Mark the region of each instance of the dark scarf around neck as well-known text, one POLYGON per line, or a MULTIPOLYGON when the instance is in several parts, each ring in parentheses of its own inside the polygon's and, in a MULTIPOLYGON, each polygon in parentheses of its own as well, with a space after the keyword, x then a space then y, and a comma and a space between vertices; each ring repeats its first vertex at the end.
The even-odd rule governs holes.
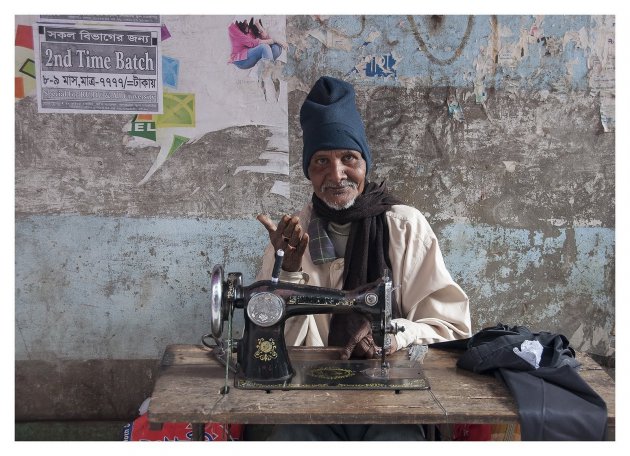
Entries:
MULTIPOLYGON (((339 210, 332 209, 313 193, 312 201, 315 213, 320 217, 328 221, 341 224, 352 222, 351 228, 344 257, 343 290, 350 290, 379 279, 383 274, 385 268, 391 270, 391 262, 389 258, 389 232, 385 212, 400 201, 388 192, 384 182, 378 184, 366 181, 363 193, 356 198, 354 205, 347 209, 339 210)), ((393 310, 394 318, 400 317, 400 310, 395 303, 393 310)))

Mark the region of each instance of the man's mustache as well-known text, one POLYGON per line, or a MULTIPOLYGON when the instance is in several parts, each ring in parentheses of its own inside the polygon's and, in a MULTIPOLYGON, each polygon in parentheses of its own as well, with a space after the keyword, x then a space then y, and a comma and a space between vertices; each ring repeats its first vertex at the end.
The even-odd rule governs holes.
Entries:
POLYGON ((356 189, 358 188, 358 184, 348 179, 344 179, 337 183, 325 182, 321 187, 322 192, 329 188, 343 188, 350 187, 356 189))

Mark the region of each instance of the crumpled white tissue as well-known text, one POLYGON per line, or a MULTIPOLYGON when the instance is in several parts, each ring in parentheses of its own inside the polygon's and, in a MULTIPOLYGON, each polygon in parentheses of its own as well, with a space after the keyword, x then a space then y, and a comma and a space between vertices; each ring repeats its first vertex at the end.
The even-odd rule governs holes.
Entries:
POLYGON ((514 353, 523 359, 535 368, 539 368, 539 364, 542 356, 543 348, 539 341, 535 340, 526 340, 521 344, 520 351, 518 347, 513 348, 514 353))

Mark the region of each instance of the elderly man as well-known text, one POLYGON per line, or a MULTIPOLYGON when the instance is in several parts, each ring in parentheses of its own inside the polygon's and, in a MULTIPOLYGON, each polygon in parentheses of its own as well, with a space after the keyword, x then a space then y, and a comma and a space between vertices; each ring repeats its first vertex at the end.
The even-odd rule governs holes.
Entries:
MULTIPOLYGON (((330 77, 322 77, 314 85, 301 108, 300 119, 303 132, 303 172, 313 185, 312 200, 295 216, 284 215, 277 224, 263 214, 257 218, 268 230, 270 240, 257 281, 271 277, 275 250, 281 248, 285 251, 280 280, 317 286, 349 290, 378 279, 386 268, 391 270, 393 283, 397 287, 394 293, 393 321, 405 327, 405 331, 389 337, 384 348, 389 353, 417 344, 423 344, 469 337, 471 333, 468 297, 451 277, 445 266, 436 237, 423 215, 415 208, 401 204, 384 186, 366 180, 373 162, 361 119, 356 107, 354 89, 349 83, 330 77)), ((295 316, 286 322, 285 331, 287 345, 338 346, 345 348, 341 358, 357 357, 372 358, 381 347, 375 347, 368 318, 357 314, 295 316)), ((271 438, 281 440, 423 440, 420 426, 400 425, 350 426, 277 426, 271 438)))

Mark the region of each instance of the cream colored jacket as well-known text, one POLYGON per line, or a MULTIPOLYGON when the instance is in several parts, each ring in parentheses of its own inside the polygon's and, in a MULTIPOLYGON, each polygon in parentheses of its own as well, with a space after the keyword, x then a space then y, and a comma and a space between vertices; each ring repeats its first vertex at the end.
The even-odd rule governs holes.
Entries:
MULTIPOLYGON (((392 277, 396 298, 401 305, 404 318, 392 320, 405 326, 405 331, 397 334, 396 339, 399 349, 414 344, 424 344, 472 336, 468 297, 452 278, 446 268, 436 237, 424 216, 415 208, 404 205, 395 205, 386 214, 390 236, 389 255, 392 266, 392 277)), ((343 258, 319 265, 313 264, 308 248, 302 260, 302 271, 294 273, 282 272, 279 280, 318 286, 341 289, 344 264, 343 258)), ((291 345, 326 346, 328 337, 330 314, 295 316, 287 320, 285 328, 286 344, 291 345)), ((270 280, 274 259, 274 248, 270 243, 264 253, 262 268, 255 280, 270 280)), ((303 228, 308 227, 312 211, 312 203, 308 203, 298 215, 303 228)))

